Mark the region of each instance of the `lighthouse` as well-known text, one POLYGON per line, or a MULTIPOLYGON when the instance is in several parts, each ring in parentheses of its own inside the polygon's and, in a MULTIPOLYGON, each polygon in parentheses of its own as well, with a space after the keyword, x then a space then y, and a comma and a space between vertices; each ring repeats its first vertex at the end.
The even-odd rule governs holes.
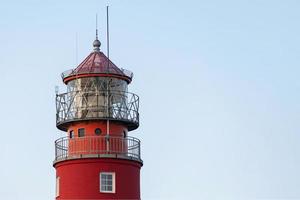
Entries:
POLYGON ((75 68, 62 73, 62 80, 66 87, 66 92, 56 94, 56 125, 59 130, 64 131, 64 137, 60 138, 55 141, 55 159, 53 165, 56 170, 56 200, 62 200, 66 199, 73 200, 82 199, 86 200, 95 199, 140 199, 140 170, 143 164, 141 157, 141 149, 140 140, 128 134, 139 127, 139 97, 135 94, 128 91, 128 86, 132 81, 133 77, 133 73, 127 70, 117 67, 100 49, 101 45, 96 29, 96 38, 93 44, 93 51, 75 68))

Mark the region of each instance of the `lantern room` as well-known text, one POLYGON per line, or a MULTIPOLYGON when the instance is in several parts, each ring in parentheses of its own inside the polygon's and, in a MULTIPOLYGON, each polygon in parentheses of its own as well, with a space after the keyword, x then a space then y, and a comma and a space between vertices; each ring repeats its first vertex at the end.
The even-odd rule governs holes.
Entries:
POLYGON ((133 73, 127 70, 119 68, 106 57, 103 52, 100 51, 100 42, 97 38, 94 43, 94 51, 88 55, 86 59, 76 68, 62 73, 63 82, 67 85, 67 92, 59 95, 58 94, 56 99, 57 111, 57 127, 65 132, 68 126, 68 122, 75 120, 106 119, 129 123, 129 130, 135 130, 139 125, 139 118, 138 113, 139 101, 138 96, 132 93, 128 92, 128 85, 132 81, 133 73))

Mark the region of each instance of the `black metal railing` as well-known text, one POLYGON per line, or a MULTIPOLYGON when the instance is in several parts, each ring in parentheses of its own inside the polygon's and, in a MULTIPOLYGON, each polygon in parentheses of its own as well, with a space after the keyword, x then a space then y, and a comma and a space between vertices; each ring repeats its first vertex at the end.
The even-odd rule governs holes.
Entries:
POLYGON ((127 92, 119 91, 73 91, 56 95, 56 121, 57 125, 60 129, 64 130, 63 124, 72 121, 84 120, 97 119, 109 119, 123 121, 130 123, 133 126, 128 128, 131 130, 137 128, 139 124, 139 97, 135 94, 127 92))
POLYGON ((72 138, 64 137, 59 139, 55 141, 55 162, 63 161, 63 160, 83 158, 85 157, 90 158, 96 157, 97 158, 101 157, 118 158, 134 160, 142 162, 141 158, 140 141, 139 139, 132 137, 125 137, 127 138, 112 136, 87 136, 85 137, 80 137, 72 138))
MULTIPOLYGON (((72 76, 83 74, 89 73, 87 74, 99 73, 97 72, 92 72, 91 69, 88 69, 84 71, 81 69, 80 73, 77 72, 76 69, 71 69, 64 71, 61 75, 62 79, 63 79, 67 77, 72 76)), ((131 79, 133 78, 133 72, 130 71, 122 68, 120 68, 120 69, 123 74, 131 79)), ((110 72, 110 71, 107 73, 112 73, 112 74, 115 72, 110 72)))

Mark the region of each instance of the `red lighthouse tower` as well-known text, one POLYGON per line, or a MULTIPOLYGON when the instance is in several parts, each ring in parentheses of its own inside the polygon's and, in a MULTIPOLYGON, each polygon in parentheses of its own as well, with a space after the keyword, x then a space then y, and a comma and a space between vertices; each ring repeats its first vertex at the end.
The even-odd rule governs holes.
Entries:
POLYGON ((136 138, 128 136, 128 132, 137 129, 139 125, 139 100, 138 96, 132 93, 128 92, 128 86, 132 80, 133 74, 126 70, 119 68, 106 57, 100 50, 101 43, 96 35, 96 39, 93 44, 94 49, 77 68, 62 73, 62 79, 67 87, 67 92, 56 95, 56 122, 57 128, 67 133, 67 136, 59 139, 55 141, 55 156, 54 166, 56 170, 56 199, 82 199, 86 200, 95 199, 140 199, 140 170, 143 163, 140 156, 140 141, 136 138))

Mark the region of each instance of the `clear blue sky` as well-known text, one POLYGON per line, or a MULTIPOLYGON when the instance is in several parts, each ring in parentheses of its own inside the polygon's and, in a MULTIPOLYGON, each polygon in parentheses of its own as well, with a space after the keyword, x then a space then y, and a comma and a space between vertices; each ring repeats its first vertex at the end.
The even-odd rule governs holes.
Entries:
POLYGON ((142 198, 148 200, 163 199, 243 200, 300 199, 300 134, 300 82, 299 78, 300 32, 300 0, 271 0, 159 1, 117 0, 113 1, 49 1, 13 1, 0 2, 0 35, 1 103, 0 178, 0 198, 8 200, 39 200, 54 199, 55 171, 51 164, 54 158, 54 140, 65 135, 55 128, 55 86, 60 85, 60 91, 64 90, 60 77, 60 72, 76 66, 76 33, 78 37, 78 62, 90 53, 95 34, 95 12, 98 16, 102 49, 106 49, 105 34, 105 6, 109 2, 111 23, 111 58, 118 66, 132 70, 136 74, 130 90, 140 96, 141 127, 130 135, 142 139, 142 156, 145 165, 142 169, 142 198))

